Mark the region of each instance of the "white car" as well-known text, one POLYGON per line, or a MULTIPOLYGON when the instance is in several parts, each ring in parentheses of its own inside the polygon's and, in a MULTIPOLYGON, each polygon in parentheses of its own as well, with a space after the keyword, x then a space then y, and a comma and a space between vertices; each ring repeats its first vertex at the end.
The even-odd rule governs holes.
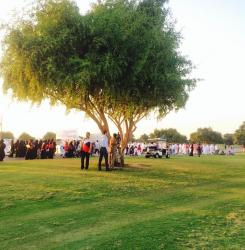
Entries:
POLYGON ((163 154, 163 153, 162 149, 160 149, 156 146, 149 146, 144 149, 145 158, 151 158, 149 157, 158 158, 162 158, 163 154))

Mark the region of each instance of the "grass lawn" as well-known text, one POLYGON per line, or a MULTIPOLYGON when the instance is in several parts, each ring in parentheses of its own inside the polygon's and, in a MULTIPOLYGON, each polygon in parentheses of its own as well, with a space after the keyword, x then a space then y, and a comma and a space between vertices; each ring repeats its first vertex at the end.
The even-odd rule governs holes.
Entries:
POLYGON ((200 158, 181 157, 169 159, 156 159, 130 158, 126 159, 127 167, 122 171, 104 172, 98 172, 96 168, 97 158, 92 158, 90 171, 81 171, 79 159, 71 159, 24 161, 11 161, 0 163, 0 249, 130 249, 245 249, 245 155, 239 155, 234 157, 218 156, 209 156, 200 158))

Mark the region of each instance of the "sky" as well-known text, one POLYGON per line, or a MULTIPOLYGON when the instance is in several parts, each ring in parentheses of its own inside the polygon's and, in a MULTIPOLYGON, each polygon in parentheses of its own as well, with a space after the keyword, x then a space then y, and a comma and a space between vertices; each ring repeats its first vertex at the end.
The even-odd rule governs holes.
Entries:
MULTIPOLYGON (((241 0, 184 0, 170 0, 168 5, 171 9, 173 18, 176 19, 176 28, 181 31, 183 38, 181 48, 182 53, 192 60, 196 67, 192 74, 195 77, 202 79, 191 93, 188 101, 185 107, 177 112, 173 111, 159 122, 153 115, 141 121, 138 125, 135 133, 136 137, 144 133, 150 133, 156 128, 176 128, 179 132, 188 136, 192 132, 196 131, 200 127, 212 127, 213 129, 222 133, 233 133, 245 120, 244 98, 245 88, 244 64, 245 52, 245 1, 241 0)), ((88 129, 92 133, 100 132, 94 122, 86 117, 83 112, 73 111, 67 114, 64 106, 51 107, 47 101, 38 107, 27 103, 13 101, 10 95, 3 95, 0 85, 0 121, 2 118, 4 131, 12 131, 16 136, 25 131, 36 137, 41 137, 48 131, 53 131, 59 134, 63 130, 77 130, 79 134, 84 134, 88 129)), ((0 20, 8 22, 15 11, 18 13, 31 1, 27 0, 12 0, 10 1, 0 0, 0 20)), ((76 0, 82 14, 89 10, 92 0, 76 0)))

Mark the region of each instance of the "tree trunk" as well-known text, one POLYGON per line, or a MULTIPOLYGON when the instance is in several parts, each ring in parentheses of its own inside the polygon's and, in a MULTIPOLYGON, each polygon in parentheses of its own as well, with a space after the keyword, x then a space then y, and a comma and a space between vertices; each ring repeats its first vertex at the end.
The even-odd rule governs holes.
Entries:
POLYGON ((121 167, 122 167, 126 166, 124 164, 124 152, 121 152, 121 156, 120 157, 121 161, 120 164, 121 162, 121 167))
POLYGON ((129 122, 125 121, 125 133, 121 139, 121 154, 120 159, 121 157, 121 166, 124 167, 124 165, 125 161, 124 163, 125 150, 133 133, 135 124, 134 125, 133 121, 129 122))

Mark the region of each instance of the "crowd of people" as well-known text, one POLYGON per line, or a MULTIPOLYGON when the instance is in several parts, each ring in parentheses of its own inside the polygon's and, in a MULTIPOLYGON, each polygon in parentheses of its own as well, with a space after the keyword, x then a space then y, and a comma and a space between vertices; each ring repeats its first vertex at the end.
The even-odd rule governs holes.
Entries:
MULTIPOLYGON (((31 140, 27 141, 19 140, 16 141, 12 140, 8 152, 8 157, 13 158, 25 158, 26 160, 41 159, 52 159, 55 157, 53 156, 67 158, 81 157, 81 169, 89 169, 89 159, 91 155, 96 154, 99 156, 98 166, 98 170, 101 170, 101 164, 104 157, 106 170, 110 170, 110 167, 115 167, 117 163, 118 158, 117 158, 120 147, 120 138, 119 134, 115 134, 114 133, 110 140, 105 129, 100 139, 95 141, 95 142, 90 139, 90 134, 91 133, 87 132, 85 137, 81 140, 77 140, 65 141, 57 145, 56 140, 31 140)), ((0 142, 0 159, 2 162, 5 157, 6 145, 2 139, 0 142)))
POLYGON ((73 140, 69 141, 67 140, 65 141, 59 145, 58 144, 57 151, 57 155, 58 155, 63 158, 73 158, 80 157, 80 151, 81 149, 80 140, 73 140))
MULTIPOLYGON (((196 155, 233 155, 235 154, 235 150, 234 146, 230 145, 224 145, 222 148, 220 145, 216 144, 196 144, 186 143, 182 144, 174 143, 167 143, 165 149, 168 149, 170 155, 187 155, 191 156, 196 155)), ((129 144, 128 144, 125 150, 125 155, 134 156, 139 156, 143 154, 146 149, 149 145, 150 144, 142 143, 131 143, 129 144)), ((158 144, 154 144, 152 145, 156 145, 158 144)))
MULTIPOLYGON (((67 141, 57 144, 55 140, 36 140, 22 141, 24 140, 11 141, 9 157, 24 158, 27 160, 38 159, 52 159, 55 157, 72 158, 77 157, 82 159, 81 168, 88 168, 89 162, 89 157, 93 155, 103 156, 110 166, 116 165, 117 159, 120 154, 120 138, 119 134, 114 134, 108 142, 108 146, 105 147, 102 134, 101 140, 91 141, 89 132, 88 132, 83 140, 75 140, 67 141), (107 157, 103 148, 107 148, 108 157, 107 157), (86 163, 84 166, 84 159, 86 163)), ((175 143, 169 144, 166 143, 166 148, 168 151, 169 155, 187 155, 191 156, 198 155, 198 156, 205 155, 235 155, 235 150, 233 146, 225 146, 221 148, 220 145, 210 144, 192 144, 188 143, 180 144, 175 143)), ((126 148, 124 154, 131 156, 139 156, 144 154, 149 144, 141 143, 129 143, 126 148)), ((3 140, 0 140, 0 162, 5 158, 6 145, 3 140)))
MULTIPOLYGON (((58 143, 56 147, 56 155, 57 157, 66 158, 80 158, 81 156, 81 151, 82 143, 83 139, 79 140, 65 140, 58 143)), ((95 142, 91 142, 91 150, 90 155, 98 155, 99 153, 99 143, 97 139, 95 142)), ((85 138, 86 140, 86 137, 85 138)))
POLYGON ((234 155, 235 153, 234 147, 231 145, 224 145, 224 147, 219 146, 221 145, 215 144, 190 144, 184 143, 186 144, 171 144, 169 147, 170 153, 173 155, 219 155, 234 155))
POLYGON ((51 139, 52 140, 28 140, 30 141, 17 140, 15 143, 13 139, 11 142, 9 156, 11 158, 15 157, 18 158, 25 158, 26 160, 41 159, 53 159, 56 151, 56 144, 55 140, 51 139))

